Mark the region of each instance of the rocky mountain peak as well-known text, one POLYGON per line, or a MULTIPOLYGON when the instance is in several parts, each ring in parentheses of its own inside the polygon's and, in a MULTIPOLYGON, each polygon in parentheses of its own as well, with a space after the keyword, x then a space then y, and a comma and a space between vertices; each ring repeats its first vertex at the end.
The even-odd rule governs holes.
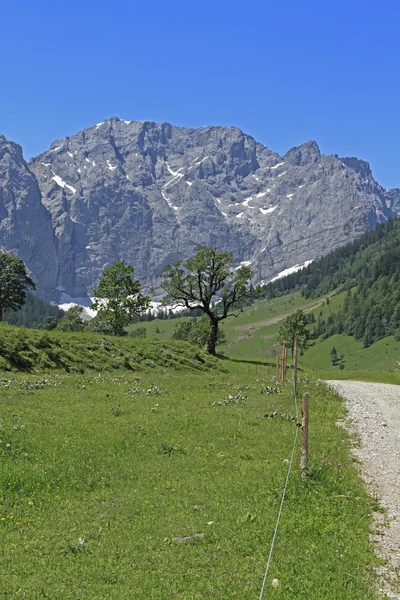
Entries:
POLYGON ((320 159, 321 155, 320 150, 318 144, 314 141, 308 141, 299 146, 295 147, 291 149, 285 154, 284 159, 291 164, 295 166, 303 166, 310 163, 315 163, 320 159))
POLYGON ((0 135, 0 160, 4 160, 6 155, 7 155, 11 165, 12 162, 17 163, 23 163, 23 155, 21 146, 16 143, 9 140, 3 135, 0 135))
POLYGON ((8 199, 18 187, 20 196, 14 211, 29 230, 32 207, 24 212, 23 190, 34 190, 34 209, 45 225, 36 224, 37 232, 47 232, 46 252, 35 245, 35 255, 17 246, 17 226, 10 227, 9 215, 13 213, 9 199, 1 223, 3 232, 0 244, 19 252, 37 279, 44 280, 45 296, 56 300, 87 297, 96 285, 104 269, 116 260, 125 259, 135 267, 135 276, 142 281, 144 288, 158 287, 163 267, 174 260, 191 256, 198 244, 231 250, 235 264, 245 263, 252 267, 256 282, 267 280, 290 268, 303 264, 358 236, 368 227, 397 213, 397 194, 388 197, 371 175, 364 177, 364 162, 321 155, 317 142, 310 141, 291 149, 282 157, 236 128, 212 126, 192 129, 148 121, 130 121, 113 117, 64 139, 55 141, 48 150, 26 164, 23 160, 12 176, 4 160, 0 162, 0 187, 7 188, 8 199))
POLYGON ((41 193, 36 179, 29 169, 23 158, 21 147, 0 135, 0 246, 9 252, 21 256, 35 279, 39 293, 43 296, 51 297, 56 284, 57 260, 50 215, 41 202, 41 193))
POLYGON ((372 177, 372 172, 369 163, 363 160, 359 159, 355 157, 342 157, 340 160, 351 169, 360 174, 360 176, 365 178, 372 177))

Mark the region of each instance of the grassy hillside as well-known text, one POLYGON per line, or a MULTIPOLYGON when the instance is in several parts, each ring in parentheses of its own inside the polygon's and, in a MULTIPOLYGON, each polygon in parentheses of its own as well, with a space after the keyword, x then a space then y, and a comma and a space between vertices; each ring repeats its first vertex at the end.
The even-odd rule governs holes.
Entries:
MULTIPOLYGON (((151 369, 136 374, 122 371, 83 374, 3 375, 0 379, 2 403, 0 493, 2 592, 5 598, 60 598, 100 600, 193 599, 254 600, 259 594, 296 428, 290 417, 295 411, 289 384, 276 393, 264 394, 267 386, 277 387, 260 365, 223 360, 224 376, 218 371, 151 369)), ((345 430, 335 424, 344 417, 342 399, 319 383, 303 378, 301 389, 311 394, 310 481, 305 485, 300 478, 298 446, 267 585, 268 597, 289 600, 371 600, 376 598, 371 568, 375 561, 369 542, 369 519, 377 504, 366 494, 349 450, 350 440, 345 430), (280 581, 278 588, 271 586, 275 577, 280 581)), ((64 336, 76 345, 89 342, 86 336, 64 336)), ((124 353, 135 348, 129 340, 120 340, 124 353)), ((183 356, 190 352, 180 343, 183 356)))
POLYGON ((139 322, 128 326, 127 329, 128 332, 132 332, 136 330, 144 327, 147 332, 147 337, 155 337, 159 339, 171 339, 174 331, 174 329, 177 323, 183 321, 191 320, 191 317, 181 317, 176 319, 155 319, 151 321, 139 322))
MULTIPOLYGON (((237 311, 235 315, 222 322, 221 326, 226 335, 227 345, 221 346, 218 350, 230 356, 265 356, 265 346, 262 335, 262 330, 266 327, 274 326, 274 331, 279 329, 278 322, 283 318, 298 308, 308 309, 310 305, 321 305, 324 299, 322 298, 312 302, 305 299, 298 293, 269 301, 257 300, 251 307, 246 307, 241 311, 237 311), (249 344, 244 343, 248 340, 249 344)), ((162 320, 156 319, 150 322, 142 322, 130 326, 128 330, 132 331, 139 328, 146 327, 147 336, 159 339, 170 339, 177 324, 183 320, 189 320, 190 316, 169 320, 162 320)))
POLYGON ((373 231, 367 233, 357 240, 333 252, 309 266, 304 270, 266 286, 265 291, 270 297, 300 289, 304 297, 315 297, 336 290, 348 290, 341 310, 337 311, 329 322, 320 322, 319 332, 327 336, 344 333, 363 341, 365 347, 392 334, 400 340, 400 218, 379 226, 373 231))
MULTIPOLYGON (((276 339, 281 321, 290 313, 300 308, 307 313, 313 313, 316 321, 327 321, 343 308, 346 297, 346 292, 341 293, 318 298, 306 299, 298 292, 270 300, 259 300, 251 306, 246 308, 235 317, 226 320, 222 325, 226 334, 227 344, 219 347, 218 351, 228 357, 246 360, 267 361, 272 364, 281 351, 281 346, 276 339)), ((374 343, 366 349, 361 341, 357 341, 351 336, 337 334, 325 340, 318 339, 300 358, 300 366, 313 372, 320 377, 344 379, 349 378, 366 379, 385 382, 400 383, 400 344, 393 336, 389 336, 374 343), (332 366, 330 353, 334 346, 339 354, 343 354, 344 370, 332 366)), ((131 326, 131 329, 146 326, 148 336, 161 340, 170 338, 179 319, 165 321, 155 320, 149 323, 142 323, 131 326), (160 333, 155 333, 158 327, 160 333)))
POLYGON ((199 370, 218 367, 217 361, 200 350, 184 342, 172 341, 161 343, 155 341, 113 337, 84 332, 74 333, 52 331, 46 332, 9 326, 3 323, 0 327, 0 370, 42 371, 59 370, 70 372, 83 372, 87 370, 103 371, 116 370, 142 371, 151 370, 156 367, 162 367, 176 369, 199 370))
POLYGON ((335 335, 319 343, 307 350, 301 360, 302 365, 310 368, 322 378, 333 379, 359 379, 400 384, 400 342, 395 340, 393 335, 378 341, 365 349, 362 343, 349 336, 335 335), (344 355, 343 363, 345 369, 341 369, 337 366, 332 366, 330 353, 334 346, 338 353, 344 355))

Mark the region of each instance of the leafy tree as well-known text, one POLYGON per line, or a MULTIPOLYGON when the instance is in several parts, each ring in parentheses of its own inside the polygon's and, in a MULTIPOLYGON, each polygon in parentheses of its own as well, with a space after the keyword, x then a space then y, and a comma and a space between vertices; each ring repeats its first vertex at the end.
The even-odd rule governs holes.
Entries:
POLYGON ((84 321, 82 318, 83 309, 82 306, 77 305, 71 307, 66 313, 62 319, 58 323, 57 328, 62 331, 82 331, 84 328, 84 321))
MULTIPOLYGON (((209 322, 207 315, 203 315, 202 317, 195 320, 192 325, 188 339, 189 342, 193 344, 204 348, 206 346, 209 334, 210 329, 209 322)), ((225 333, 221 327, 218 327, 216 345, 220 345, 226 343, 226 338, 225 333)))
POLYGON ((219 324, 223 320, 232 315, 234 310, 240 307, 241 302, 249 295, 249 284, 253 273, 248 267, 232 268, 232 258, 231 253, 226 251, 218 252, 210 247, 198 246, 196 255, 184 263, 179 260, 165 268, 162 277, 162 286, 168 294, 163 299, 163 305, 183 306, 191 310, 201 309, 209 318, 209 331, 205 347, 206 352, 215 355, 219 324))
POLYGON ((86 322, 85 329, 91 332, 96 333, 109 335, 113 335, 113 330, 110 321, 101 315, 97 314, 92 320, 86 322))
POLYGON ((189 337, 192 327, 193 321, 187 320, 180 322, 176 324, 172 336, 173 339, 188 341, 189 337))
MULTIPOLYGON (((200 319, 194 319, 190 321, 182 321, 176 325, 173 333, 172 338, 187 341, 195 345, 202 347, 206 346, 210 328, 208 316, 204 314, 200 319)), ((226 343, 226 337, 224 332, 219 326, 217 336, 217 346, 226 343)))
POLYGON ((125 327, 142 313, 148 309, 150 301, 148 297, 141 294, 139 281, 132 279, 133 267, 129 265, 124 261, 117 261, 110 268, 106 268, 97 288, 94 291, 95 300, 93 304, 92 308, 98 312, 99 322, 108 327, 113 335, 125 335, 125 327))
POLYGON ((35 289, 35 283, 28 277, 26 268, 22 260, 17 256, 12 256, 3 252, 0 255, 0 321, 2 321, 4 311, 8 309, 15 311, 22 307, 26 300, 26 292, 27 288, 31 288, 35 289))
POLYGON ((45 321, 41 326, 40 328, 49 331, 53 330, 57 327, 58 323, 59 322, 57 318, 53 316, 48 316, 45 321))
POLYGON ((278 333, 278 341, 285 342, 287 346, 291 348, 293 354, 294 345, 296 344, 299 349, 305 349, 307 346, 307 342, 310 338, 310 332, 307 326, 308 322, 306 314, 300 309, 288 316, 280 326, 278 333))

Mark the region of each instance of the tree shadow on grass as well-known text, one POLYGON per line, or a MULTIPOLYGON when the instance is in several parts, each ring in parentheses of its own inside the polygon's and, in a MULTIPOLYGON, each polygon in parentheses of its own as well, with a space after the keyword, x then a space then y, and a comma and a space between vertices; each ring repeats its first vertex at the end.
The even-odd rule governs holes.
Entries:
POLYGON ((276 361, 272 362, 260 360, 241 359, 237 358, 228 357, 222 354, 217 354, 218 359, 227 361, 231 362, 235 362, 245 364, 250 364, 262 366, 267 367, 275 367, 276 369, 276 361))
MULTIPOLYGON (((275 361, 272 362, 267 360, 262 360, 242 359, 229 357, 222 354, 217 354, 218 359, 231 362, 244 364, 250 365, 261 366, 269 369, 270 368, 276 369, 277 366, 275 361)), ((298 364, 298 371, 300 372, 304 371, 304 368, 298 364)), ((288 370, 292 370, 294 365, 288 364, 287 367, 288 370)))

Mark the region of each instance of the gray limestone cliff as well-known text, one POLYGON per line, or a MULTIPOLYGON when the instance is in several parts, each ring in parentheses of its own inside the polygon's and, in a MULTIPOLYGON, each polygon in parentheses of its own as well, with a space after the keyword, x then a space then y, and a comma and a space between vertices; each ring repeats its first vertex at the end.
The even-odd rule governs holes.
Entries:
POLYGON ((7 140, 4 136, 0 135, 0 248, 20 256, 24 261, 37 284, 38 293, 44 297, 52 297, 56 285, 58 268, 56 250, 53 237, 51 215, 42 203, 41 193, 35 177, 28 168, 23 158, 20 146, 7 140))
MULTIPOLYGON (((197 245, 202 244, 231 251, 236 265, 242 263, 251 264, 257 282, 268 280, 286 269, 316 258, 357 237, 367 229, 398 214, 400 209, 400 194, 398 190, 385 191, 374 179, 368 163, 357 159, 321 155, 318 145, 312 141, 290 150, 282 157, 234 127, 205 127, 195 130, 147 121, 141 122, 111 118, 71 137, 54 142, 48 151, 24 164, 25 180, 17 185, 31 185, 41 197, 38 207, 47 233, 51 214, 52 242, 47 242, 47 255, 36 245, 39 259, 18 246, 16 230, 10 231, 7 243, 0 241, 6 248, 19 252, 42 287, 47 298, 85 297, 90 295, 104 269, 118 259, 125 259, 135 267, 135 276, 147 287, 159 288, 159 278, 164 266, 179 258, 186 258, 193 254, 197 245)), ((5 190, 14 184, 2 181, 0 170, 0 184, 5 190)))

